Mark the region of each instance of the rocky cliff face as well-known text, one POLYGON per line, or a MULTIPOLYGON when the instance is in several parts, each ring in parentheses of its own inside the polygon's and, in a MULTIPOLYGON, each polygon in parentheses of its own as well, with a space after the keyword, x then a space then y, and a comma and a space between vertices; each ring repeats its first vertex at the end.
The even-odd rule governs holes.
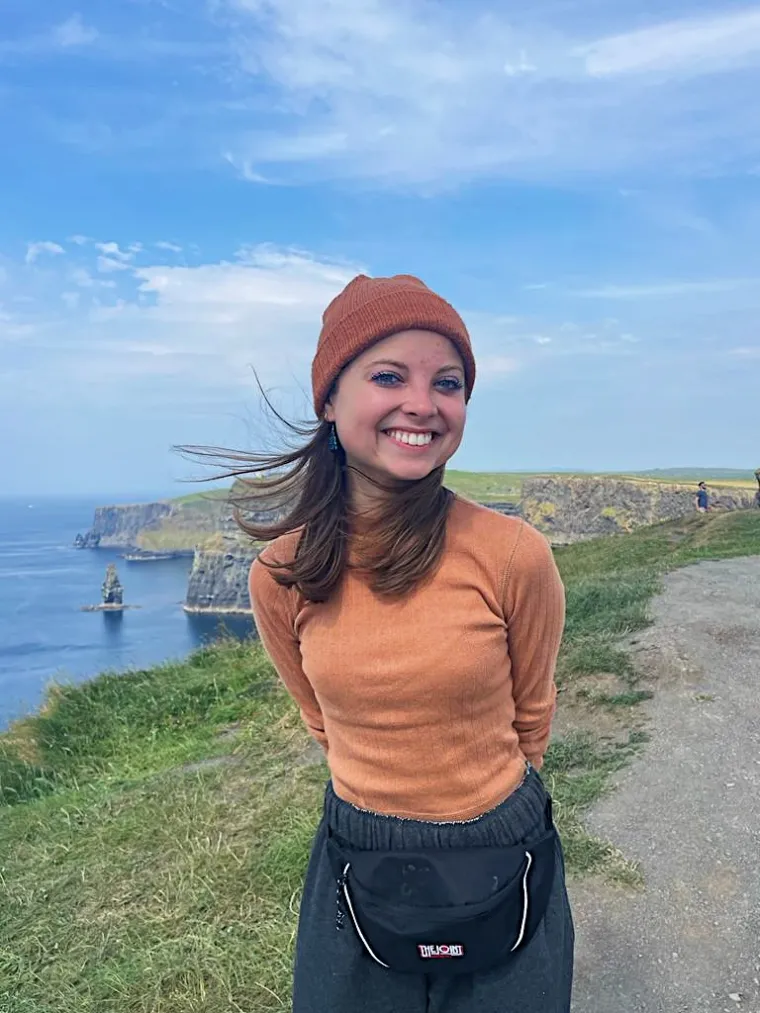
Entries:
POLYGON ((134 547, 141 532, 156 526, 171 513, 172 505, 168 501, 154 503, 106 506, 96 508, 92 528, 83 536, 78 534, 74 543, 78 548, 110 547, 134 547))
MULTIPOLYGON (((77 548, 119 548, 155 553, 192 553, 199 547, 221 550, 228 539, 235 540, 239 534, 239 529, 234 519, 231 505, 225 497, 200 496, 189 500, 172 500, 146 504, 119 505, 96 508, 92 529, 84 535, 78 533, 74 543, 77 548)), ((273 519, 274 511, 260 511, 250 516, 259 521, 273 519)))
POLYGON ((234 613, 250 613, 250 602, 248 590, 248 574, 252 563, 258 553, 258 549, 230 544, 224 551, 196 550, 189 580, 184 610, 191 612, 234 613))
MULTIPOLYGON (((656 482, 597 477, 537 477, 524 480, 523 488, 522 513, 526 519, 549 537, 554 545, 567 544, 596 536, 628 532, 637 527, 694 513, 695 490, 693 486, 656 482)), ((710 504, 712 510, 732 510, 750 508, 753 504, 753 491, 749 488, 712 486, 710 490, 710 504)))

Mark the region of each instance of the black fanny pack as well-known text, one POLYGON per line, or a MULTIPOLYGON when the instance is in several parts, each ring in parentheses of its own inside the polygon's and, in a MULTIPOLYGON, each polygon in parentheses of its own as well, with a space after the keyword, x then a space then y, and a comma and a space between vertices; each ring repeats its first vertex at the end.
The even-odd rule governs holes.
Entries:
POLYGON ((555 875, 557 840, 550 798, 547 802, 545 832, 534 843, 507 847, 440 848, 393 851, 368 851, 352 849, 328 827, 327 847, 338 888, 338 928, 350 921, 368 956, 383 968, 404 973, 460 974, 478 972, 509 962, 530 940, 543 920, 555 875))

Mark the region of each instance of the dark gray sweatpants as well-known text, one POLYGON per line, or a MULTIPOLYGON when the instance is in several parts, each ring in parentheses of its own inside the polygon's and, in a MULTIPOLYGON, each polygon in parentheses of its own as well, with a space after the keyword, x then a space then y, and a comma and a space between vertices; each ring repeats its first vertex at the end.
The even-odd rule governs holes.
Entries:
POLYGON ((367 850, 498 845, 504 847, 535 841, 543 832, 546 792, 539 775, 531 769, 522 785, 498 807, 470 823, 431 823, 374 814, 358 809, 337 797, 329 784, 326 792, 324 817, 317 832, 306 877, 300 915, 295 964, 293 1013, 569 1013, 573 971, 574 929, 565 884, 561 846, 555 881, 545 917, 531 941, 507 966, 479 974, 440 978, 395 973, 379 966, 364 951, 349 920, 340 932, 336 927, 336 882, 325 847, 327 823, 353 847, 367 850))

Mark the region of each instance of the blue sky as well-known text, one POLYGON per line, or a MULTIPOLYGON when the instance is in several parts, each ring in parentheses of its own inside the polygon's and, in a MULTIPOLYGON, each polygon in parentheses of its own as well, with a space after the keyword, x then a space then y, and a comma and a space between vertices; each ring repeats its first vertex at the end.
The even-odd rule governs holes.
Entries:
POLYGON ((530 4, 472 0, 80 0, 47 4, 0 0, 0 107, 4 154, 0 162, 0 471, 5 493, 95 493, 165 491, 199 471, 168 452, 176 442, 252 447, 268 437, 257 406, 253 367, 286 413, 306 415, 309 362, 325 304, 355 274, 417 273, 456 305, 470 326, 480 370, 459 467, 506 470, 565 468, 625 470, 673 466, 756 467, 760 462, 760 243, 760 103, 760 5, 662 0, 655 8, 638 0, 538 0, 530 4))

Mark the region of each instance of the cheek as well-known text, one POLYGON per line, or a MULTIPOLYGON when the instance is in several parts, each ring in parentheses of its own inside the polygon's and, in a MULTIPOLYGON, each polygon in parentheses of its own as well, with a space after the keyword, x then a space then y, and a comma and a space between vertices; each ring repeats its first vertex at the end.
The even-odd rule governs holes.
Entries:
POLYGON ((455 404, 450 404, 446 413, 446 418, 449 429, 452 433, 461 435, 464 429, 467 411, 466 405, 463 400, 455 404))
POLYGON ((388 410, 382 398, 378 398, 372 390, 365 390, 359 396, 344 400, 337 405, 336 420, 338 427, 344 434, 344 439, 356 444, 360 444, 367 441, 385 417, 388 410))

